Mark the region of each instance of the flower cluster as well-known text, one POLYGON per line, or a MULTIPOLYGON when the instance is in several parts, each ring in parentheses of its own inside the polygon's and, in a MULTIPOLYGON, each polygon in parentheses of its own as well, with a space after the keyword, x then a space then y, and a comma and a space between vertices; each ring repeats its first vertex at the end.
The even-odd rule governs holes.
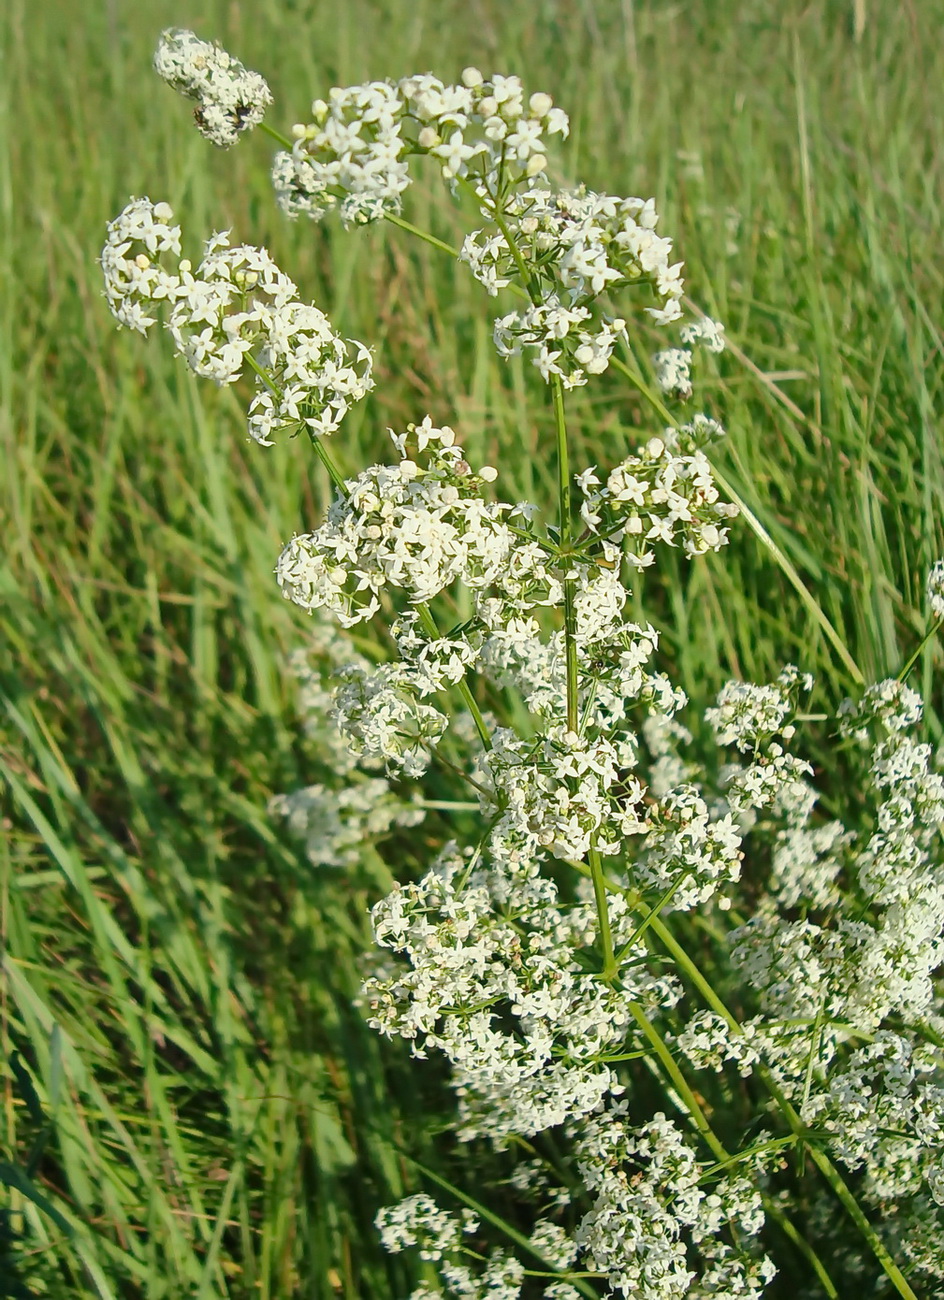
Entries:
POLYGON ((211 235, 195 272, 189 259, 180 259, 180 230, 167 203, 153 204, 147 199, 133 199, 110 225, 101 260, 108 304, 118 322, 144 333, 157 320, 146 311, 163 302, 169 306, 166 324, 183 359, 196 374, 222 385, 236 382, 249 361, 257 387, 249 411, 249 433, 259 444, 271 445, 275 433, 307 427, 313 435, 331 434, 339 425, 352 404, 363 398, 373 385, 370 353, 363 344, 337 336, 323 312, 299 300, 296 285, 279 269, 266 250, 246 245, 229 246, 228 232, 211 235), (177 260, 173 270, 162 264, 162 254, 171 254, 177 260))
POLYGON ((326 609, 345 627, 372 617, 380 608, 380 594, 387 585, 406 591, 412 603, 425 603, 458 580, 474 590, 486 587, 506 571, 516 539, 505 521, 509 506, 485 503, 480 495, 482 484, 494 475, 490 467, 475 475, 465 460, 451 428, 434 429, 429 418, 413 429, 420 453, 429 447, 426 468, 405 456, 405 442, 398 442, 403 456, 397 465, 371 467, 347 483, 345 494, 334 502, 323 525, 313 533, 297 536, 283 550, 276 573, 284 595, 306 609, 326 609))
POLYGON ((656 382, 660 391, 685 401, 692 396, 691 370, 693 359, 691 347, 699 345, 709 352, 720 353, 725 349, 724 325, 704 316, 699 320, 687 323, 680 329, 680 337, 686 347, 663 350, 653 355, 656 382))
POLYGON ((583 1126, 576 1137, 575 1151, 581 1175, 594 1200, 574 1237, 590 1265, 604 1274, 616 1293, 641 1300, 672 1300, 676 1297, 726 1295, 753 1298, 760 1296, 777 1271, 769 1259, 749 1249, 749 1239, 756 1236, 765 1224, 760 1195, 750 1179, 734 1173, 720 1179, 709 1191, 693 1150, 677 1126, 661 1112, 639 1128, 630 1121, 625 1101, 604 1109, 583 1126))
POLYGON ((777 734, 782 734, 785 740, 792 739, 796 729, 786 722, 795 709, 799 691, 809 692, 813 685, 812 675, 800 673, 793 665, 787 665, 774 685, 760 686, 750 683, 728 682, 718 696, 716 705, 707 711, 705 717, 715 734, 718 745, 734 744, 742 752, 777 734))
POLYGON ((531 1135, 589 1113, 609 1094, 623 1091, 608 1057, 619 1053, 630 1031, 632 1002, 653 1008, 672 1004, 679 996, 672 980, 629 960, 640 951, 633 939, 637 924, 627 906, 614 899, 612 918, 616 940, 628 948, 622 991, 609 988, 576 960, 576 951, 592 940, 596 921, 593 901, 566 906, 551 881, 538 874, 541 859, 531 851, 508 848, 479 859, 451 848, 419 883, 399 886, 372 910, 375 942, 405 958, 407 963, 366 981, 364 999, 374 1028, 409 1039, 417 1056, 436 1048, 449 1059, 460 1104, 460 1137, 489 1136, 502 1143, 511 1135, 531 1135))
POLYGON ((268 85, 260 74, 247 70, 241 62, 216 44, 201 40, 190 30, 168 29, 161 36, 153 60, 158 75, 184 96, 198 103, 193 118, 204 137, 224 149, 236 144, 241 133, 259 124, 273 100, 268 85))
MULTIPOLYGON (((466 237, 460 256, 491 295, 514 280, 521 280, 531 298, 531 305, 500 317, 494 324, 494 341, 501 356, 512 356, 528 348, 544 378, 561 377, 566 388, 578 387, 606 369, 616 343, 626 335, 626 320, 601 313, 596 302, 602 294, 646 285, 659 305, 644 308, 655 324, 679 319, 682 292, 681 263, 671 263, 671 240, 654 233, 658 218, 652 199, 619 198, 583 190, 553 190, 534 186, 511 193, 500 208, 501 228, 497 233, 477 231, 466 237)), ((482 214, 492 216, 495 210, 485 203, 482 214)))
POLYGON ((373 842, 387 834, 395 826, 408 827, 417 825, 424 818, 423 809, 397 798, 383 778, 372 778, 358 784, 349 784, 340 789, 332 789, 320 783, 272 797, 269 804, 269 814, 284 817, 290 831, 304 840, 307 857, 314 867, 353 867, 359 862, 365 842, 373 842))
POLYGON ((289 216, 306 215, 317 221, 336 208, 344 225, 369 223, 400 210, 402 194, 411 182, 407 158, 424 153, 437 160, 447 181, 468 177, 481 194, 512 185, 545 169, 544 135, 567 134, 567 119, 546 93, 534 93, 526 103, 520 78, 497 75, 487 81, 478 70, 469 68, 460 85, 447 85, 430 74, 331 89, 327 99, 312 103, 312 122, 295 125, 293 150, 278 153, 271 173, 278 203, 289 216))
POLYGON ((692 556, 719 549, 726 543, 728 532, 725 522, 737 516, 737 506, 720 500, 709 462, 701 446, 724 432, 718 424, 704 417, 696 417, 692 423, 649 440, 645 447, 616 466, 602 484, 594 466, 577 475, 577 482, 584 496, 580 516, 591 531, 614 542, 626 539, 635 544, 626 556, 638 569, 652 564, 655 557, 650 542, 662 542, 673 546, 679 537, 686 555, 692 556))

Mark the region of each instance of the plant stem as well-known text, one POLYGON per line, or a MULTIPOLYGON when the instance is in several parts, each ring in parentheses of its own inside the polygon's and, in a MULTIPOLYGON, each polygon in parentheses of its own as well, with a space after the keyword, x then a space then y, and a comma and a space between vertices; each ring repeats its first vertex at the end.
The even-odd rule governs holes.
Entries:
POLYGON ((321 461, 336 489, 343 498, 348 495, 344 478, 333 459, 324 447, 322 438, 309 430, 310 439, 316 454, 321 461))
POLYGON ((258 129, 262 132, 266 134, 289 151, 293 151, 294 141, 285 136, 264 121, 258 123, 258 129))
MULTIPOLYGON (((488 750, 492 748, 491 736, 487 724, 468 683, 464 676, 457 684, 460 693, 473 719, 480 738, 484 746, 488 750)), ((441 635, 434 617, 427 604, 421 603, 416 607, 425 629, 433 639, 439 639, 441 635)))
MULTIPOLYGON (((721 1165, 732 1164, 732 1158, 713 1130, 702 1108, 661 1036, 638 1004, 632 1002, 630 1009, 643 1034, 652 1047, 679 1098, 685 1105, 698 1131, 721 1165)), ((831 1300, 838 1300, 839 1293, 815 1250, 783 1212, 766 1196, 762 1196, 765 1212, 777 1223, 795 1246, 804 1254, 831 1300)))
POLYGON ((714 1133, 701 1106, 686 1081, 663 1039, 640 1006, 631 1001, 629 1008, 644 1036, 650 1044, 679 1097, 684 1103, 698 1131, 719 1162, 730 1161, 730 1154, 714 1133))
POLYGON ((618 974, 618 964, 614 954, 608 910, 607 892, 600 852, 593 844, 588 854, 598 921, 601 945, 603 952, 603 968, 600 976, 606 983, 612 984, 618 974))
POLYGON ((393 225, 419 238, 438 250, 446 253, 457 259, 459 255, 459 251, 448 244, 397 215, 390 212, 384 212, 384 218, 393 225))
POLYGON ((944 626, 944 619, 934 622, 920 642, 906 663, 897 675, 896 680, 901 683, 906 680, 922 651, 935 634, 944 626))
MULTIPOLYGON (((565 563, 570 564, 569 554, 572 544, 572 518, 569 458, 562 378, 556 375, 551 377, 556 430, 560 542, 561 552, 566 556, 565 563)), ((576 638, 575 581, 565 574, 563 581, 564 595, 564 619, 567 704, 567 726, 569 731, 578 733, 578 674, 576 638)))
MULTIPOLYGON (((803 1143, 817 1167, 858 1228, 891 1282, 904 1300, 917 1300, 917 1296, 873 1228, 829 1156, 811 1141, 808 1129, 766 1066, 758 1062, 757 1075, 775 1101, 789 1127, 803 1143)), ((654 917, 650 927, 675 961, 677 966, 686 973, 706 1001, 726 1022, 733 1032, 743 1035, 743 1028, 662 920, 654 917)))

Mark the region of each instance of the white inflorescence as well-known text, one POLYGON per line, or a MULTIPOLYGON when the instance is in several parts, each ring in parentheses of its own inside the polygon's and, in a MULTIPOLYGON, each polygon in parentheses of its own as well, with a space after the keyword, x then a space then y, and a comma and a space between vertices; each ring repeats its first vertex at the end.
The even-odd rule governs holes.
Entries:
POLYGON ((197 102, 194 117, 198 128, 205 137, 220 147, 227 148, 236 143, 241 133, 259 124, 273 99, 268 86, 261 74, 247 70, 240 61, 215 44, 201 40, 190 30, 168 29, 161 36, 153 60, 155 69, 162 78, 184 96, 197 102))
POLYGON ((380 592, 389 585, 403 589, 414 603, 426 602, 459 579, 473 590, 488 586, 507 570, 516 539, 504 520, 511 507, 483 502, 480 493, 483 480, 466 464, 451 428, 435 429, 428 417, 417 429, 419 444, 432 447, 427 468, 404 456, 396 466, 374 466, 348 482, 346 495, 334 502, 323 525, 316 532, 295 537, 283 551, 276 571, 284 594, 305 609, 327 609, 346 627, 369 618, 380 608, 380 592))
POLYGON ((144 332, 157 320, 145 308, 168 303, 166 324, 181 355, 194 373, 222 385, 236 382, 248 366, 255 376, 256 392, 249 409, 249 434, 260 444, 271 445, 274 433, 306 427, 314 435, 328 435, 338 427, 348 410, 373 387, 370 352, 362 343, 338 337, 320 309, 299 301, 296 285, 279 269, 266 250, 246 245, 229 246, 228 232, 214 234, 206 243, 204 256, 194 272, 189 259, 180 260, 180 233, 169 205, 134 199, 110 225, 101 260, 107 301, 118 322, 144 332), (174 270, 162 266, 160 258, 174 254, 174 270))
POLYGON ((600 295, 645 282, 659 305, 644 308, 654 323, 665 324, 679 319, 682 292, 681 263, 671 263, 671 240, 654 233, 658 218, 652 200, 623 199, 582 190, 556 191, 532 186, 509 195, 502 207, 504 230, 497 234, 478 231, 466 237, 460 256, 491 295, 525 271, 533 304, 497 319, 493 331, 499 354, 510 357, 526 348, 535 352, 534 362, 546 380, 560 375, 566 388, 575 388, 606 369, 615 344, 625 336, 626 321, 601 313, 595 304, 600 295))
POLYGON ((587 528, 614 541, 625 540, 631 545, 626 558, 638 569, 654 563, 653 542, 675 545, 680 540, 684 551, 689 557, 720 549, 728 539, 727 523, 738 514, 737 508, 720 499, 703 445, 724 433, 717 423, 698 416, 691 424, 665 431, 665 437, 654 437, 637 453, 628 457, 608 474, 603 485, 593 468, 576 477, 584 498, 580 514, 587 528))
POLYGON ((411 154, 426 154, 437 161, 447 182, 467 177, 480 190, 498 183, 513 184, 536 175, 546 167, 545 136, 567 133, 568 120, 545 93, 533 93, 526 102, 519 78, 496 75, 488 82, 474 69, 466 69, 462 85, 446 85, 430 74, 332 89, 327 98, 312 104, 312 122, 295 126, 293 149, 277 154, 273 169, 273 182, 279 204, 290 217, 303 214, 317 220, 336 208, 345 225, 368 223, 400 211, 401 197, 411 180, 407 160, 411 154))

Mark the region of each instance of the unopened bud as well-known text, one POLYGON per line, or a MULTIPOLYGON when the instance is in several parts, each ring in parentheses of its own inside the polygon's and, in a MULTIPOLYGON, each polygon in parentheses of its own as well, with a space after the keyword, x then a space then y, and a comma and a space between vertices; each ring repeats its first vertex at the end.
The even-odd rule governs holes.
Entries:
POLYGON ((432 126, 425 126, 419 133, 418 138, 418 142, 421 147, 427 149, 433 148, 441 143, 441 138, 438 132, 432 126))
POLYGON ((529 105, 532 115, 538 118, 544 118, 553 106, 553 101, 551 96, 543 92, 536 92, 530 96, 529 105))
POLYGON ((526 168, 526 176, 530 178, 534 177, 545 170, 547 166, 547 159, 542 153, 535 153, 530 159, 526 168))
POLYGON ((469 66, 464 69, 461 75, 462 83, 468 88, 475 88, 483 84, 484 78, 479 69, 473 66, 469 66))
POLYGON ((498 471, 493 467, 488 465, 481 468, 478 475, 486 482, 494 482, 498 476, 498 471))

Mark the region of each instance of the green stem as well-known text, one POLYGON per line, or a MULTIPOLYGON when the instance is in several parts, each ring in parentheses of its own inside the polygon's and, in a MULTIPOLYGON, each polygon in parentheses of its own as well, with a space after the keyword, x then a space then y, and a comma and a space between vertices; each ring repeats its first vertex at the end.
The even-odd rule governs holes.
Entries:
POLYGON ((258 124, 258 129, 262 132, 266 134, 289 151, 293 150, 294 142, 271 126, 264 121, 258 124))
POLYGON ((457 259, 461 255, 459 251, 448 244, 397 215, 390 212, 384 212, 384 218, 393 225, 419 238, 438 250, 446 253, 457 259))
POLYGON ((588 854, 594 893, 603 958, 603 968, 600 976, 607 984, 612 984, 618 974, 618 963, 615 957, 608 911, 607 891, 601 856, 594 844, 588 854))
POLYGON ((903 683, 907 678, 921 653, 930 640, 944 625, 944 618, 934 622, 902 669, 898 674, 896 680, 903 683))
POLYGON ((541 301, 540 292, 534 286, 531 275, 523 256, 506 223, 497 208, 493 204, 492 209, 492 215, 511 252, 523 282, 523 287, 534 305, 539 305, 541 301))
POLYGON ((333 459, 324 447, 322 438, 309 430, 310 439, 316 454, 321 461, 336 489, 342 497, 347 497, 347 490, 344 478, 333 459))
MULTIPOLYGON (((422 1164, 410 1155, 401 1147, 401 1154, 426 1178, 446 1191, 461 1203, 469 1207, 482 1220, 491 1224, 507 1236, 509 1240, 543 1264, 549 1263, 533 1245, 530 1239, 486 1205, 473 1198, 432 1169, 422 1164)), ((575 1283, 578 1290, 590 1300, 595 1300, 599 1293, 577 1275, 575 1283)), ((562 1270, 558 1276, 568 1276, 567 1270, 562 1270)))
MULTIPOLYGON (((491 736, 487 724, 475 699, 467 680, 464 676, 457 684, 460 693, 473 719, 480 738, 487 751, 492 748, 491 736)), ((433 639, 440 639, 441 635, 438 626, 428 604, 422 603, 416 606, 422 623, 425 629, 433 639)))
MULTIPOLYGON (((858 1228, 891 1282, 904 1300, 917 1300, 917 1296, 871 1225, 831 1159, 810 1140, 808 1129, 766 1066, 758 1062, 757 1075, 773 1098, 791 1130, 803 1143, 820 1172, 858 1228)), ((734 1033, 743 1035, 742 1027, 699 969, 660 919, 656 918, 651 921, 651 928, 681 970, 685 972, 710 1007, 722 1017, 734 1033)))
MULTIPOLYGON (((732 1158, 713 1130, 702 1108, 658 1031, 638 1004, 630 1003, 630 1011, 659 1060, 674 1089, 688 1110, 693 1123, 721 1166, 733 1163, 732 1158)), ((762 1196, 765 1212, 781 1228, 791 1241, 806 1257, 831 1300, 838 1300, 839 1293, 816 1251, 802 1236, 796 1227, 768 1196, 762 1196)))
POLYGON ((770 1219, 775 1222, 788 1239, 806 1259, 815 1273, 830 1300, 839 1300, 839 1293, 817 1252, 806 1240, 785 1213, 770 1198, 764 1197, 765 1212, 770 1219))
MULTIPOLYGON (((557 453, 560 547, 566 558, 565 563, 570 564, 569 554, 572 544, 572 511, 569 457, 563 387, 560 375, 552 377, 552 387, 556 435, 557 453)), ((576 638, 575 581, 565 575, 563 582, 564 591, 565 653, 567 700, 567 730, 577 733, 579 724, 578 713, 578 668, 576 638)))
POLYGON ((616 960, 621 961, 625 955, 629 953, 648 928, 682 885, 688 878, 691 872, 683 872, 666 890, 635 929, 629 940, 623 946, 616 960))
POLYGON ((663 1039, 640 1006, 634 1002, 630 1002, 629 1009, 645 1037, 652 1047, 672 1085, 689 1112, 695 1126, 719 1162, 728 1162, 731 1156, 713 1131, 701 1106, 686 1081, 663 1039))

